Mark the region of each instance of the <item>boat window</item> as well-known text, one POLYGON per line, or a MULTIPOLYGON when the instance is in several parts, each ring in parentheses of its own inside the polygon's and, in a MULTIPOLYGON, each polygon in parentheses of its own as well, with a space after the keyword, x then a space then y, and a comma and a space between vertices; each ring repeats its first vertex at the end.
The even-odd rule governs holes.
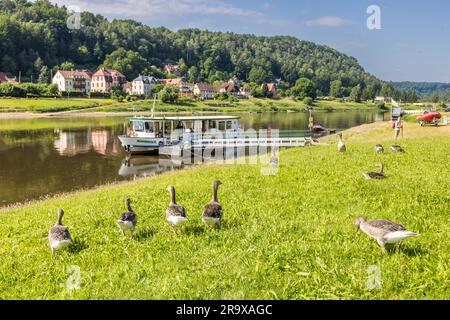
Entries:
POLYGON ((154 123, 146 122, 145 123, 145 131, 148 132, 154 132, 154 123))
POLYGON ((225 129, 225 121, 219 121, 219 128, 217 128, 221 131, 224 131, 225 129))
POLYGON ((210 121, 209 122, 209 129, 216 129, 217 127, 217 122, 212 120, 210 121))
POLYGON ((141 121, 134 121, 132 122, 133 126, 133 130, 136 131, 144 131, 144 123, 141 121))
POLYGON ((226 128, 227 130, 231 130, 232 128, 232 122, 231 121, 227 121, 226 124, 226 128))

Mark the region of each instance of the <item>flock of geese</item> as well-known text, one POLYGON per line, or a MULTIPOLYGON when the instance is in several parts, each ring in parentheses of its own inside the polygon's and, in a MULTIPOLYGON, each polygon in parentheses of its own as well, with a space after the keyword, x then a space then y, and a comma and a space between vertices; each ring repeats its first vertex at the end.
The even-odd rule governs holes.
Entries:
MULTIPOLYGON (((358 217, 355 223, 357 230, 361 230, 369 236, 375 239, 384 254, 386 252, 385 245, 388 243, 396 243, 406 238, 419 236, 419 234, 414 232, 408 231, 403 225, 387 220, 375 220, 369 221, 362 217, 358 217)), ((363 176, 367 179, 383 179, 386 177, 384 171, 384 165, 382 163, 375 165, 380 167, 380 172, 371 172, 363 173, 363 176)), ((346 152, 347 149, 342 137, 342 133, 339 133, 338 150, 340 152, 346 152)), ((404 149, 398 145, 393 145, 389 148, 394 152, 405 153, 404 149)), ((384 148, 381 144, 377 144, 375 147, 375 153, 384 153, 384 148)))
MULTIPOLYGON (((406 238, 419 236, 419 234, 408 231, 403 225, 387 220, 375 220, 369 221, 360 216, 355 222, 356 229, 362 231, 377 241, 383 253, 386 252, 385 247, 386 243, 396 243, 406 238)), ((49 230, 49 242, 53 258, 55 255, 55 251, 69 247, 72 240, 68 228, 62 224, 62 220, 64 212, 61 208, 58 213, 58 218, 56 224, 49 230)), ((205 205, 202 215, 202 220, 206 225, 220 227, 221 225, 223 212, 222 207, 218 201, 218 189, 222 182, 218 180, 213 182, 213 196, 211 201, 205 205)), ((166 219, 175 234, 178 227, 184 225, 188 220, 185 208, 176 202, 175 186, 169 185, 167 189, 170 195, 170 201, 166 213, 166 219)), ((138 217, 132 208, 130 199, 126 199, 126 212, 122 213, 116 222, 123 237, 128 230, 130 234, 130 239, 133 239, 133 234, 137 224, 138 217)), ((368 172, 363 174, 366 179, 385 179, 384 164, 377 164, 380 168, 380 172, 368 172)), ((338 152, 346 152, 347 149, 341 133, 339 133, 338 152)), ((269 163, 274 166, 278 166, 278 157, 273 153, 269 163)), ((405 152, 399 145, 394 145, 389 148, 395 152, 405 152)), ((376 144, 375 149, 376 153, 384 153, 384 147, 380 144, 376 144)))
MULTIPOLYGON (((48 237, 52 255, 54 258, 56 251, 67 248, 71 243, 72 241, 70 233, 67 227, 62 224, 62 220, 64 213, 63 209, 59 209, 57 222, 49 231, 48 237)), ((204 206, 202 216, 202 220, 205 225, 215 227, 221 227, 223 210, 222 207, 218 201, 218 189, 222 182, 218 180, 213 182, 213 196, 211 201, 204 206)), ((167 189, 170 195, 170 201, 167 209, 166 210, 166 220, 172 228, 173 232, 176 233, 177 228, 183 225, 188 221, 185 208, 176 202, 176 195, 174 186, 169 185, 167 189)), ((126 211, 122 213, 116 222, 123 237, 128 230, 130 234, 130 239, 133 239, 133 234, 137 224, 138 219, 137 215, 131 206, 131 201, 128 197, 126 200, 126 211)))

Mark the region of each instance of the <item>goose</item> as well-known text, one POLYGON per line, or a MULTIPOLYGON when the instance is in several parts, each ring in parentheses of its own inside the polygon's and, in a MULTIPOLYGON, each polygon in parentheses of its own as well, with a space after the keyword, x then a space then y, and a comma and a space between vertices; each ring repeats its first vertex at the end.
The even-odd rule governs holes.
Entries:
POLYGON ((278 167, 279 163, 279 160, 277 156, 276 157, 276 153, 274 149, 272 152, 272 155, 270 159, 269 163, 271 167, 276 167, 274 168, 278 167))
POLYGON ((206 224, 208 225, 221 226, 222 214, 222 208, 218 201, 217 195, 218 191, 218 187, 222 184, 222 182, 218 180, 217 180, 213 182, 213 197, 211 201, 206 205, 205 205, 202 216, 202 221, 206 224))
POLYGON ((128 199, 126 199, 126 207, 128 211, 121 214, 120 218, 116 221, 120 229, 123 236, 125 235, 125 230, 130 230, 130 239, 133 239, 133 235, 137 222, 137 216, 131 207, 131 201, 128 197, 128 199))
POLYGON ((369 221, 362 217, 358 217, 355 223, 357 230, 361 230, 368 235, 376 240, 384 254, 386 252, 385 245, 389 243, 396 243, 404 239, 411 237, 421 236, 417 233, 405 230, 407 229, 404 226, 387 220, 375 220, 369 221))
POLYGON ((363 173, 364 177, 367 179, 381 179, 385 178, 384 169, 384 165, 382 164, 375 165, 380 167, 380 172, 373 172, 363 173))
POLYGON ((384 148, 381 144, 377 144, 375 147, 375 151, 378 153, 382 153, 384 152, 384 148))
POLYGON ((337 135, 339 136, 338 149, 339 152, 346 152, 346 146, 343 140, 342 136, 342 132, 341 132, 337 135))
POLYGON ((187 220, 185 208, 181 206, 176 203, 175 189, 173 185, 169 185, 167 189, 170 194, 170 202, 168 207, 166 210, 166 218, 170 225, 173 227, 184 224, 187 220))
POLYGON ((63 249, 68 247, 72 240, 68 228, 62 224, 62 220, 64 213, 63 209, 59 209, 58 214, 58 219, 56 223, 49 231, 48 237, 53 259, 55 256, 55 250, 63 249))
POLYGON ((390 147, 391 150, 395 152, 405 152, 405 151, 401 146, 397 145, 394 145, 390 147))

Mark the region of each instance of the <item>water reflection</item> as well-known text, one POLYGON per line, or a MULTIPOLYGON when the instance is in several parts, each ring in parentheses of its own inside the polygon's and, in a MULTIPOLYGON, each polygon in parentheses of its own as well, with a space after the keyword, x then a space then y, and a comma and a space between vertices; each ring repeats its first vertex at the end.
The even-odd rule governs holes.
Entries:
POLYGON ((67 156, 72 156, 87 153, 92 150, 98 154, 105 156, 116 156, 120 154, 121 150, 120 142, 114 134, 110 130, 102 129, 94 129, 88 128, 84 130, 69 130, 55 129, 56 138, 54 143, 54 147, 60 155, 67 156))
POLYGON ((173 170, 182 168, 183 165, 182 160, 175 160, 170 158, 150 156, 127 156, 123 161, 118 173, 120 176, 127 177, 131 177, 134 179, 141 177, 146 177, 154 175, 160 173, 173 170))

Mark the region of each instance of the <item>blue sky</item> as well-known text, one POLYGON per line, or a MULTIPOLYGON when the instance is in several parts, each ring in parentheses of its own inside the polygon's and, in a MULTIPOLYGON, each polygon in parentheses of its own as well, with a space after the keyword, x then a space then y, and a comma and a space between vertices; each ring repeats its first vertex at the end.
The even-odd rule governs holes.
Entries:
POLYGON ((445 0, 410 1, 402 0, 275 0, 139 0, 52 0, 54 3, 77 6, 82 10, 101 14, 109 18, 119 18, 134 19, 154 27, 163 26, 173 30, 192 27, 214 31, 227 31, 260 35, 288 35, 326 45, 357 58, 361 65, 369 72, 384 80, 402 81, 400 80, 450 82, 450 20, 448 16, 450 9, 450 2, 445 0), (381 10, 381 30, 369 30, 365 24, 369 16, 367 9, 369 5, 378 5, 381 10))

